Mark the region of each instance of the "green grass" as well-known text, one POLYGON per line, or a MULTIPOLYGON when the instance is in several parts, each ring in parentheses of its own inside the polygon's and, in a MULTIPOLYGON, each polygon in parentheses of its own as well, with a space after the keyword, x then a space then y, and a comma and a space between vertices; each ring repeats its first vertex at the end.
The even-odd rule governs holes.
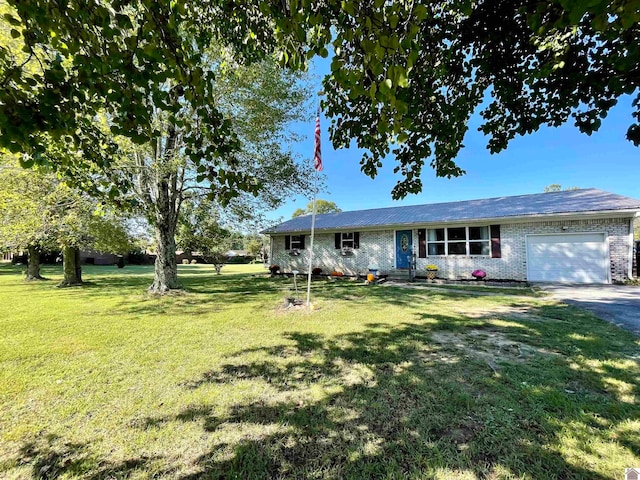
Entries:
POLYGON ((284 310, 281 305, 292 284, 291 278, 268 278, 261 266, 227 266, 218 277, 206 266, 179 266, 186 293, 156 299, 142 293, 151 280, 151 267, 85 267, 86 288, 56 289, 60 268, 44 268, 51 281, 25 284, 16 267, 0 267, 0 478, 17 478, 470 478, 623 478, 625 467, 640 466, 639 341, 627 333, 575 308, 544 299, 508 296, 471 296, 462 292, 367 286, 348 281, 313 283, 314 311, 284 310))

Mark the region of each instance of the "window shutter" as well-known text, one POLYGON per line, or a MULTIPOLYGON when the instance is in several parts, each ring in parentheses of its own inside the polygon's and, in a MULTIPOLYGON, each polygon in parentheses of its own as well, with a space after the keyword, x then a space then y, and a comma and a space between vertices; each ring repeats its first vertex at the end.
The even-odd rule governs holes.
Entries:
POLYGON ((285 238, 285 250, 290 250, 290 235, 286 235, 285 238))
POLYGON ((420 258, 425 258, 427 257, 426 240, 426 229, 418 229, 418 239, 419 243, 418 256, 420 258))
POLYGON ((354 232, 354 249, 359 249, 359 232, 354 232))
POLYGON ((340 249, 341 247, 341 233, 335 233, 335 249, 340 249))
POLYGON ((300 235, 300 250, 304 250, 305 248, 305 235, 300 235))
POLYGON ((490 225, 491 247, 491 258, 501 258, 501 244, 500 229, 500 225, 490 225))

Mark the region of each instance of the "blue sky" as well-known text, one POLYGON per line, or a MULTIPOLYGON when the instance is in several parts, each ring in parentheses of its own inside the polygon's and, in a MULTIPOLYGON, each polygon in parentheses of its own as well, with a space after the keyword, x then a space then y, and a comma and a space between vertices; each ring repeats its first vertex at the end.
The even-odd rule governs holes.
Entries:
MULTIPOLYGON (((398 178, 393 172, 395 161, 390 155, 374 181, 360 171, 361 150, 355 149, 334 150, 329 140, 328 130, 329 120, 321 116, 322 140, 322 151, 326 188, 317 197, 333 201, 344 211, 404 205, 411 205, 534 193, 541 193, 547 185, 557 183, 565 187, 596 188, 640 199, 640 149, 626 140, 625 133, 632 120, 631 97, 622 98, 603 121, 600 131, 590 136, 580 134, 571 121, 560 128, 543 128, 531 135, 514 139, 506 150, 492 156, 486 148, 487 138, 476 129, 481 120, 477 117, 473 118, 456 163, 468 173, 461 177, 449 179, 437 178, 427 161, 422 173, 423 191, 416 195, 410 195, 399 201, 392 200, 391 191, 398 178)), ((295 209, 305 207, 310 197, 299 196, 287 200, 284 206, 268 215, 271 219, 289 219, 295 209)), ((313 153, 313 135, 314 123, 309 122, 307 139, 294 147, 310 164, 313 153)), ((316 73, 321 74, 324 69, 316 68, 316 73)))

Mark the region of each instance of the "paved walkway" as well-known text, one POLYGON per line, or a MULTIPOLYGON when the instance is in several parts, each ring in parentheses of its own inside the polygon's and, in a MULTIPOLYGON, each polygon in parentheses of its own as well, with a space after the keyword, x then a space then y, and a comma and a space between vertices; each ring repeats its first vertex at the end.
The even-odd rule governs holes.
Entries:
POLYGON ((640 286, 594 285, 563 285, 549 284, 547 285, 540 285, 542 289, 548 292, 555 298, 564 302, 584 308, 594 313, 601 318, 630 331, 640 337, 640 286))

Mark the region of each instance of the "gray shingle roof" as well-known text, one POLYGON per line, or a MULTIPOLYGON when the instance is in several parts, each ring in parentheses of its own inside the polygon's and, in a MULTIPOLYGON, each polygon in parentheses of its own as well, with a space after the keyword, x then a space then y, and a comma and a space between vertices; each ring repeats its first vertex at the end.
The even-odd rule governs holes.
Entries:
MULTIPOLYGON (((408 225, 417 225, 490 219, 513 218, 541 215, 584 213, 623 210, 640 211, 640 200, 595 189, 582 189, 558 192, 443 203, 409 206, 403 206, 317 215, 315 227, 317 231, 342 230, 353 228, 365 228, 408 225)), ((286 233, 311 231, 311 215, 305 215, 287 221, 264 231, 263 233, 286 233)))

